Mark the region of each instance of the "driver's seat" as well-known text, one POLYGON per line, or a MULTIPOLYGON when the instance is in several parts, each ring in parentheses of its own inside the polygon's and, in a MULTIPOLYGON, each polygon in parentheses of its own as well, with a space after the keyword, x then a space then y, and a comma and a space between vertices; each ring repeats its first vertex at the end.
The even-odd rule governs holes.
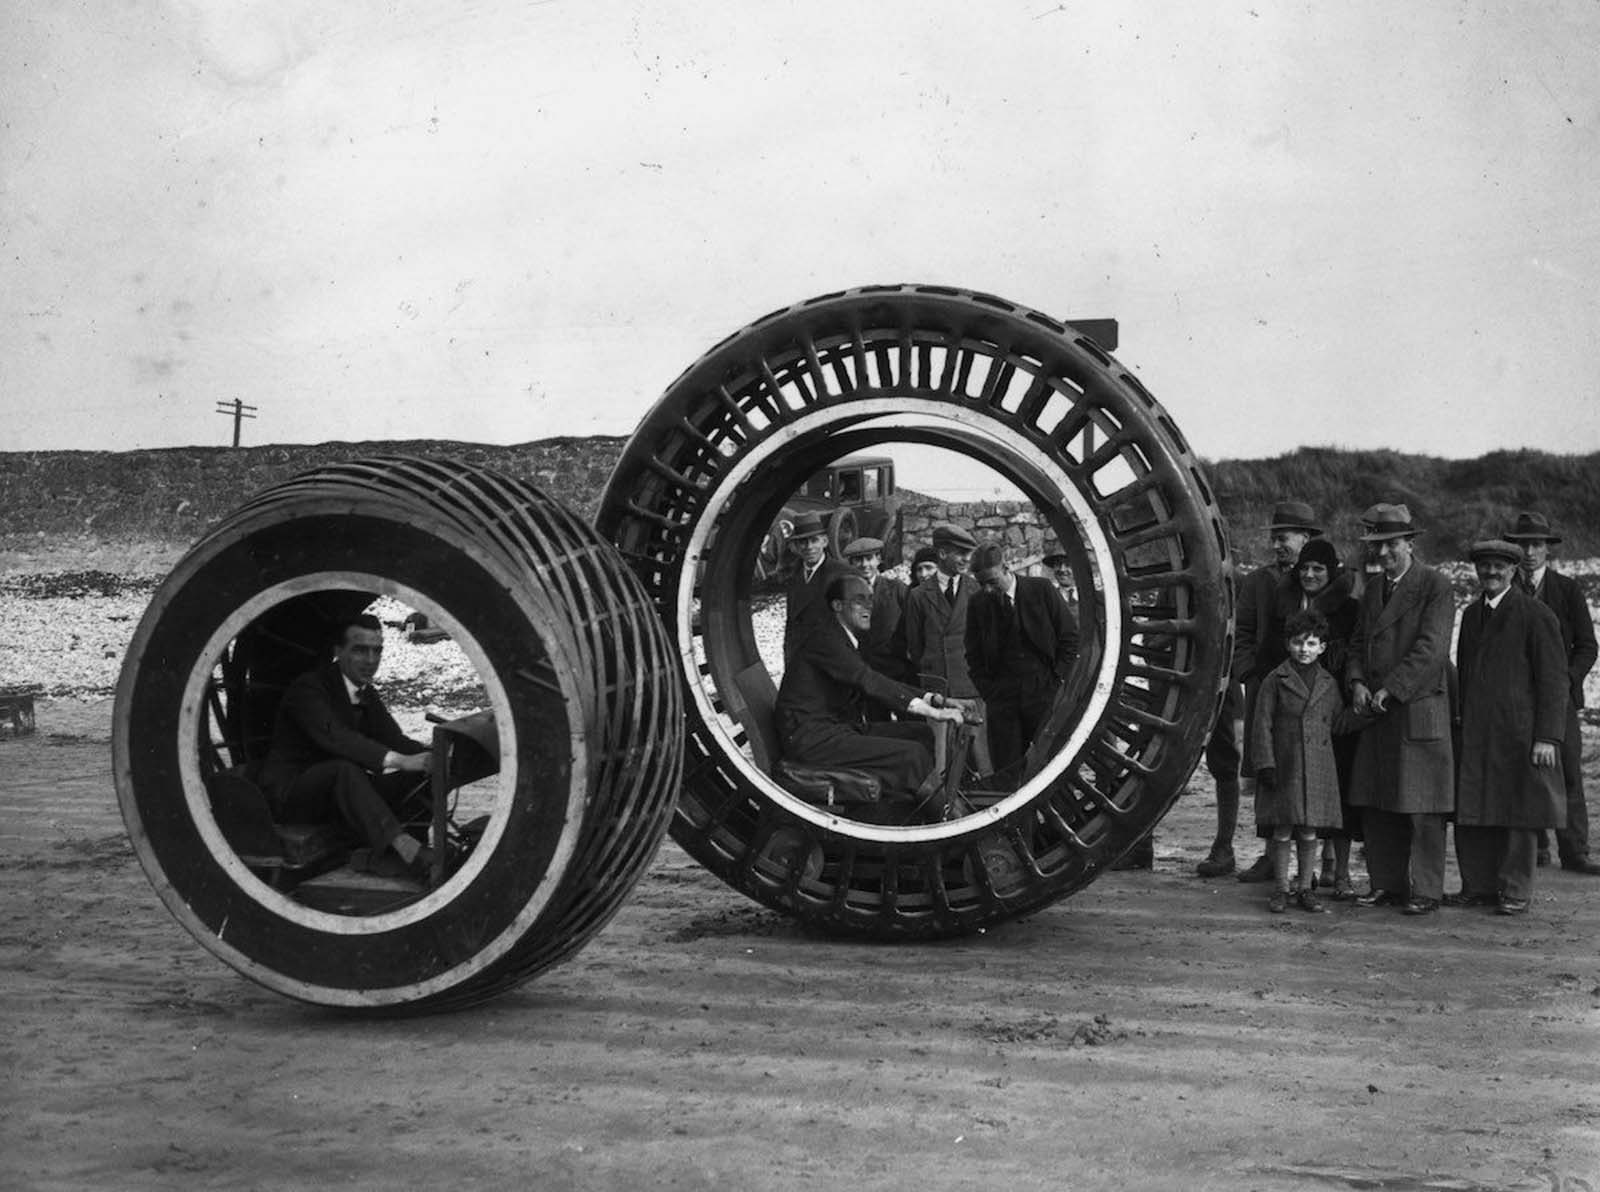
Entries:
POLYGON ((757 662, 738 672, 726 702, 729 710, 744 728, 755 762, 789 792, 809 803, 830 808, 859 807, 881 803, 883 797, 882 784, 875 775, 862 770, 813 766, 782 759, 775 721, 776 688, 764 664, 757 662))

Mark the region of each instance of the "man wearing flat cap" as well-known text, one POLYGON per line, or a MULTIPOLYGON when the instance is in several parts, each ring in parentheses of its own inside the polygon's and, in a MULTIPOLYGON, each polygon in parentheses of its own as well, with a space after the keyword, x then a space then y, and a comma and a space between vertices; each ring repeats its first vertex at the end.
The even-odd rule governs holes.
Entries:
POLYGON ((1069 674, 1078 654, 1078 624, 1049 579, 1015 576, 1007 566, 1003 548, 998 543, 984 543, 974 552, 971 567, 980 590, 971 601, 965 627, 965 653, 969 673, 985 701, 991 759, 997 771, 1020 762, 1053 708, 1056 695, 1069 674))
POLYGON ((784 659, 790 658, 810 629, 831 619, 832 615, 824 595, 832 580, 854 573, 846 564, 827 555, 828 536, 820 515, 814 511, 806 511, 797 517, 788 540, 795 557, 795 567, 786 590, 786 612, 784 642, 784 659))
MULTIPOLYGON (((1276 663, 1269 650, 1279 632, 1274 620, 1281 593, 1306 542, 1323 533, 1309 504, 1291 500, 1275 505, 1267 530, 1271 560, 1245 577, 1239 586, 1230 689, 1206 750, 1206 763, 1217 787, 1217 833, 1208 856, 1196 869, 1201 876, 1215 877, 1235 870, 1233 840, 1239 811, 1241 759, 1244 751, 1237 724, 1251 725, 1257 695, 1263 680, 1276 663)), ((1241 881, 1260 882, 1274 877, 1270 850, 1264 850, 1262 856, 1239 876, 1241 881)), ((1243 773, 1253 776, 1256 768, 1248 757, 1242 757, 1243 773)))
MULTIPOLYGON (((1519 546, 1522 556, 1512 585, 1542 602, 1558 619, 1568 682, 1568 700, 1561 757, 1567 820, 1565 828, 1556 834, 1560 864, 1564 870, 1600 876, 1600 863, 1590 858, 1587 812, 1582 770, 1582 742, 1579 711, 1584 705, 1584 681, 1597 659, 1596 633, 1586 600, 1578 584, 1549 565, 1550 547, 1561 542, 1543 513, 1524 511, 1517 516, 1513 529, 1503 537, 1519 546)), ((1541 865, 1549 861, 1547 838, 1541 832, 1539 858, 1541 865)))
POLYGON ((873 599, 870 625, 861 640, 860 652, 872 669, 899 682, 912 682, 915 677, 908 656, 905 636, 904 609, 909 592, 906 584, 881 572, 882 541, 872 537, 862 537, 849 542, 844 549, 845 560, 871 587, 873 599))
POLYGON ((1470 553, 1482 593, 1463 613, 1458 645, 1460 748, 1454 840, 1463 889, 1446 900, 1457 905, 1494 905, 1505 915, 1526 914, 1532 897, 1538 830, 1564 826, 1566 802, 1559 757, 1566 722, 1567 670, 1556 616, 1542 602, 1512 587, 1523 553, 1517 544, 1503 539, 1475 542, 1470 553))
POLYGON ((1449 688, 1450 647, 1456 609, 1448 580, 1415 558, 1413 540, 1418 531, 1407 508, 1386 504, 1376 506, 1363 543, 1376 543, 1383 576, 1365 588, 1345 670, 1355 713, 1375 718, 1360 735, 1352 774, 1350 804, 1361 809, 1371 888, 1355 901, 1362 906, 1400 906, 1411 916, 1437 912, 1443 893, 1445 818, 1454 808, 1454 775, 1449 688))
POLYGON ((938 567, 932 576, 909 592, 906 611, 906 635, 910 659, 917 673, 940 677, 948 684, 947 694, 962 697, 976 696, 965 661, 964 633, 968 606, 978 586, 967 570, 977 541, 963 528, 952 523, 938 523, 932 529, 932 543, 938 567))
MULTIPOLYGON (((979 695, 968 670, 965 651, 965 630, 969 605, 979 586, 967 570, 977 542, 964 527, 947 522, 934 525, 931 542, 937 557, 937 571, 909 592, 904 617, 908 655, 919 684, 942 682, 945 694, 956 699, 975 699, 979 695)), ((979 774, 990 770, 985 727, 976 725, 971 756, 979 774)))

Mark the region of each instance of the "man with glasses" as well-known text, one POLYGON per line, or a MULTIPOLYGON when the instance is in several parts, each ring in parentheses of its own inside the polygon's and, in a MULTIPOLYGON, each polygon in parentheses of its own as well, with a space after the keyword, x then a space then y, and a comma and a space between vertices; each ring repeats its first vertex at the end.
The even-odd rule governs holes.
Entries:
POLYGON ((788 663, 777 696, 776 719, 783 758, 805 765, 863 770, 879 778, 886 798, 912 796, 934 765, 932 732, 928 725, 911 717, 962 722, 962 711, 945 705, 944 697, 924 692, 874 671, 860 654, 860 645, 871 624, 873 590, 861 576, 851 573, 832 580, 825 594, 829 617, 805 633, 788 663), (868 720, 870 705, 884 706, 903 717, 893 722, 868 720))

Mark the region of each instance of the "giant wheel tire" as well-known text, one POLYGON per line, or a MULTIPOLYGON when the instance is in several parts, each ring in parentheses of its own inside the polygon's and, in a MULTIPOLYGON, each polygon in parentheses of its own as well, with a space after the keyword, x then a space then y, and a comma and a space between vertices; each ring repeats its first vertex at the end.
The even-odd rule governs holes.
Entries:
POLYGON ((377 1013, 419 1012, 464 1006, 502 992, 577 951, 610 918, 645 869, 667 830, 682 765, 681 680, 661 623, 635 577, 594 530, 534 487, 465 465, 389 456, 320 469, 268 490, 232 515, 188 553, 157 591, 131 645, 117 688, 114 734, 115 777, 123 815, 142 865, 171 912, 204 946, 252 980, 304 1001, 377 1013), (327 648, 295 629, 358 611, 382 594, 401 599, 449 631, 475 668, 497 720, 500 770, 488 829, 461 869, 436 888, 390 910, 358 916, 314 909, 270 887, 248 868, 225 839, 207 801, 206 769, 216 767, 215 722, 276 664, 280 676, 298 672, 327 648))
POLYGON ((924 938, 967 932, 1039 908, 1085 885, 1150 831, 1175 800, 1200 755, 1224 689, 1231 646, 1233 587, 1223 524, 1198 463, 1166 411, 1123 367, 1071 327, 992 296, 939 287, 888 286, 828 295, 772 314, 719 344, 671 385, 628 444, 604 495, 598 524, 640 575, 675 639, 686 685, 689 759, 672 835, 690 853, 735 888, 827 931, 877 937, 924 938), (744 686, 763 660, 753 625, 748 563, 785 494, 840 456, 894 442, 930 443, 986 462, 1030 495, 1073 560, 1083 601, 1083 652, 1076 672, 1019 789, 971 815, 938 824, 868 824, 804 802, 777 786, 761 766, 744 686))

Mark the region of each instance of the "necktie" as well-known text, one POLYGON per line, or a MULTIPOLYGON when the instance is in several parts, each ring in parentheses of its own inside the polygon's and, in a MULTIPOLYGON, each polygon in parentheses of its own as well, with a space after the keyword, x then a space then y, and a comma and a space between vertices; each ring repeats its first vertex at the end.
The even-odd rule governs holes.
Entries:
POLYGON ((1523 571, 1519 570, 1515 573, 1514 582, 1518 589, 1524 593, 1532 595, 1535 591, 1532 583, 1528 576, 1523 571))
POLYGON ((1382 596, 1383 604, 1387 605, 1391 598, 1395 587, 1395 581, 1385 576, 1383 583, 1383 591, 1382 596))
POLYGON ((956 592, 956 579, 952 577, 948 582, 944 591, 944 595, 947 605, 953 606, 955 602, 956 592))

